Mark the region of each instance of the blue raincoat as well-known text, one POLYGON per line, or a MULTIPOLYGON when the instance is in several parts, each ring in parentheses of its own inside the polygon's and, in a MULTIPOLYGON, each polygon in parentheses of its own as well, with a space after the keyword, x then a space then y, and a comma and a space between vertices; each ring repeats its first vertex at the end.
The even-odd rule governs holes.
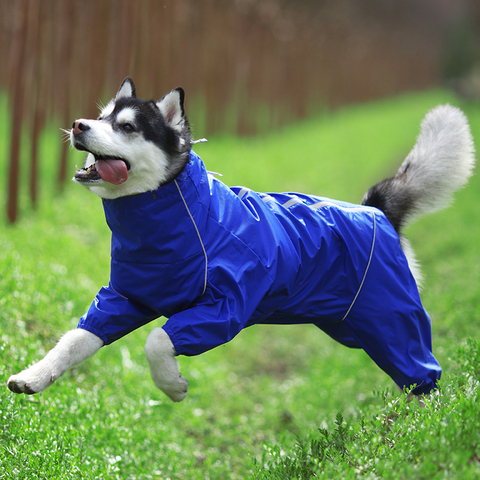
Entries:
POLYGON ((432 352, 430 319, 421 302, 416 284, 400 246, 397 234, 383 213, 377 209, 303 194, 263 194, 244 188, 230 188, 207 172, 200 158, 192 151, 189 162, 177 179, 151 192, 103 201, 107 222, 112 232, 111 278, 108 287, 102 288, 78 326, 95 334, 108 344, 160 316, 168 317, 164 327, 179 355, 196 355, 229 341, 245 327, 255 324, 314 324, 343 345, 363 349, 400 387, 418 385, 416 393, 430 392, 440 377, 441 369, 432 352))

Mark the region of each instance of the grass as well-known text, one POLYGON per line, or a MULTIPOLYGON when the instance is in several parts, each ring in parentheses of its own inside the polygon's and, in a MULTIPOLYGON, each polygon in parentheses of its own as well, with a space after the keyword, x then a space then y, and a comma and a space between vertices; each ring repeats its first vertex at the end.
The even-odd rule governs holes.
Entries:
MULTIPOLYGON (((190 382, 189 396, 180 404, 172 404, 151 382, 142 347, 151 328, 163 324, 160 319, 102 350, 95 357, 72 370, 45 392, 32 397, 14 395, 5 388, 0 389, 0 478, 214 479, 373 478, 478 478, 480 474, 480 417, 478 403, 479 358, 478 325, 480 314, 479 253, 480 179, 476 176, 457 196, 455 207, 423 219, 409 229, 409 236, 420 258, 427 281, 422 299, 432 317, 435 353, 444 369, 440 392, 428 399, 424 410, 394 394, 393 384, 363 352, 346 349, 312 326, 259 326, 246 330, 228 344, 194 358, 180 358, 181 371, 190 382)), ((67 185, 63 196, 56 195, 53 180, 61 135, 50 129, 42 138, 42 189, 38 212, 30 211, 26 194, 22 189, 21 219, 15 226, 0 226, 0 381, 4 386, 9 375, 40 359, 64 331, 74 327, 100 287, 109 281, 109 239, 99 199, 76 185, 67 185)), ((264 191, 299 190, 358 202, 368 186, 392 172, 414 143, 420 121, 426 111, 440 102, 460 103, 446 91, 432 91, 339 110, 258 138, 216 137, 196 148, 210 170, 222 172, 227 185, 243 184, 264 191)), ((480 135, 480 106, 462 104, 478 142, 480 135)), ((6 159, 8 131, 2 127, 0 134, 0 156, 6 159)), ((21 164, 23 176, 28 169, 28 148, 21 164)), ((72 152, 71 169, 82 159, 72 152)), ((6 114, 3 100, 0 115, 6 114)))
POLYGON ((456 350, 457 368, 446 381, 441 382, 440 390, 427 399, 423 409, 416 404, 407 403, 404 397, 393 398, 384 392, 379 392, 378 398, 383 400, 384 407, 373 412, 359 411, 354 421, 346 422, 339 412, 329 428, 319 428, 304 438, 298 438, 295 447, 289 452, 285 452, 279 444, 265 449, 261 461, 254 460, 255 472, 254 479, 284 479, 335 478, 350 479, 363 478, 374 479, 435 478, 474 479, 479 478, 480 468, 479 446, 480 442, 480 415, 478 403, 480 344, 472 340, 456 350))

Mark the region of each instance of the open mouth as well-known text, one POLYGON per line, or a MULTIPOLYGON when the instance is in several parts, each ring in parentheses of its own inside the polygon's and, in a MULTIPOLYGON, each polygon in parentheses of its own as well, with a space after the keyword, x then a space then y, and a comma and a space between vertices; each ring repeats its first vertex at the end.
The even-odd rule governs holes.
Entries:
POLYGON ((128 178, 128 170, 130 169, 130 165, 125 159, 109 157, 102 155, 98 155, 91 152, 95 159, 95 163, 85 168, 77 169, 75 175, 75 180, 85 183, 97 183, 103 180, 104 181, 117 185, 124 183, 128 178))

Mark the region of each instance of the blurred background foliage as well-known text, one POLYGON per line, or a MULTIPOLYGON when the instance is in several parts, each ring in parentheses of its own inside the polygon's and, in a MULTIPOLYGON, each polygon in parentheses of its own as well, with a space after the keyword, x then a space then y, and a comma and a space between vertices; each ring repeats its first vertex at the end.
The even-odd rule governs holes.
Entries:
MULTIPOLYGON (((98 104, 109 100, 126 75, 133 77, 141 97, 157 99, 176 86, 184 86, 187 96, 187 111, 197 137, 219 132, 245 135, 262 133, 324 110, 445 84, 467 99, 477 98, 480 91, 480 2, 473 0, 140 0, 0 0, 0 43, 3 57, 0 78, 1 101, 7 105, 8 146, 1 160, 5 167, 8 221, 14 222, 18 214, 19 184, 27 182, 32 205, 38 201, 40 159, 39 137, 48 125, 68 128, 76 117, 96 117, 98 104), (27 147, 28 178, 20 178, 20 158, 27 147)), ((68 143, 64 142, 59 152, 57 175, 60 188, 68 176, 68 143)))

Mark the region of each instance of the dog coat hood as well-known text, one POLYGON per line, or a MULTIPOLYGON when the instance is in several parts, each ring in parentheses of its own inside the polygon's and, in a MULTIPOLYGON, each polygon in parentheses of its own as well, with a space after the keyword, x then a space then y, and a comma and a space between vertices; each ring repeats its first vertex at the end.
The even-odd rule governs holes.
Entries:
POLYGON ((177 179, 151 192, 103 201, 107 222, 112 232, 111 276, 109 286, 102 288, 78 326, 95 334, 108 344, 160 316, 168 318, 163 328, 171 338, 177 354, 196 355, 229 341, 245 327, 259 323, 313 323, 339 342, 351 347, 364 348, 374 361, 401 386, 419 385, 418 393, 431 391, 442 372, 432 353, 430 320, 421 303, 416 285, 400 246, 397 234, 382 212, 376 209, 303 194, 264 194, 240 187, 230 188, 207 172, 200 158, 192 151, 189 162, 177 179))

